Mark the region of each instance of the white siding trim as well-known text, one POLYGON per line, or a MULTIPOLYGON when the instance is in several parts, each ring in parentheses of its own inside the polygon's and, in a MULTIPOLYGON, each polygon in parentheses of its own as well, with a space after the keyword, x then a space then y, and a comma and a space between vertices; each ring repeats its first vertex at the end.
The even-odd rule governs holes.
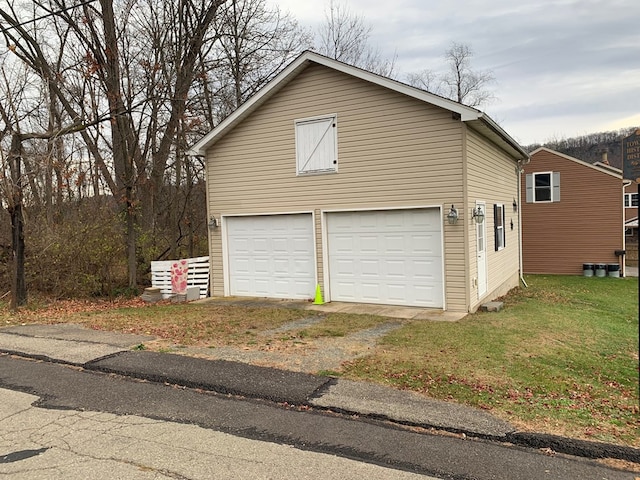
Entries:
POLYGON ((276 93, 311 64, 315 63, 400 93, 437 107, 459 114, 462 122, 468 122, 479 121, 481 125, 486 125, 491 132, 496 132, 499 138, 525 158, 529 158, 527 153, 498 125, 481 111, 383 76, 378 75, 318 54, 311 51, 305 51, 276 75, 274 79, 268 83, 255 95, 248 100, 199 141, 189 150, 187 154, 198 156, 205 155, 207 149, 276 93))

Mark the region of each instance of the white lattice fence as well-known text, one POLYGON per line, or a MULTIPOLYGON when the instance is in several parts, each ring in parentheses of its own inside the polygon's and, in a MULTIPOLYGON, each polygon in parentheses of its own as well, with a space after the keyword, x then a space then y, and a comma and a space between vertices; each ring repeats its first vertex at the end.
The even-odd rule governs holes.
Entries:
MULTIPOLYGON (((187 281, 188 287, 199 287, 200 298, 206 298, 207 296, 209 281, 209 256, 205 256, 187 259, 188 263, 187 281)), ((152 286, 161 289, 163 300, 172 296, 171 275, 171 267, 176 261, 167 260, 169 261, 151 261, 152 286)))

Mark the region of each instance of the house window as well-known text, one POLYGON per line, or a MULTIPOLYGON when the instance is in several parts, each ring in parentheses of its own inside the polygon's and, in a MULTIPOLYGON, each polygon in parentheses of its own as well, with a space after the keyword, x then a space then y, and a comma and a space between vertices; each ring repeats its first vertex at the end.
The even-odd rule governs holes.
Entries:
POLYGON ((296 149, 297 175, 323 173, 337 172, 337 115, 333 115, 297 120, 295 122, 296 149))
POLYGON ((636 193, 627 193, 625 194, 624 195, 624 206, 628 208, 631 207, 637 207, 638 205, 638 194, 636 193))
POLYGON ((535 203, 560 202, 560 172, 540 172, 540 173, 526 174, 526 201, 529 203, 535 203))
POLYGON ((505 246, 505 218, 504 205, 500 204, 494 204, 494 224, 495 246, 495 251, 502 250, 505 246))

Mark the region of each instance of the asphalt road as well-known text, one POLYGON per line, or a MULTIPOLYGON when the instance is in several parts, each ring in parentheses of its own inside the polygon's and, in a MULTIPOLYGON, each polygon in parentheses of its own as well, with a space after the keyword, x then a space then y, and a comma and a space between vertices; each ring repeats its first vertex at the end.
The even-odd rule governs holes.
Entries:
MULTIPOLYGON (((214 441, 187 451, 182 467, 178 458, 170 468, 163 464, 172 449, 181 446, 188 437, 181 428, 196 426, 210 434, 227 435, 226 439, 257 441, 272 454, 265 453, 254 445, 236 461, 239 468, 225 478, 404 478, 407 472, 444 479, 609 479, 636 479, 634 474, 608 468, 591 460, 557 455, 547 455, 537 450, 514 447, 506 444, 405 429, 388 423, 293 406, 270 401, 209 393, 191 389, 84 370, 76 367, 0 355, 0 388, 26 393, 39 399, 32 414, 26 409, 25 419, 53 411, 76 412, 101 412, 106 415, 131 416, 169 423, 162 432, 166 443, 154 444, 157 451, 143 461, 120 459, 118 466, 139 465, 163 476, 139 478, 217 478, 204 470, 190 469, 188 463, 200 460, 209 465, 219 448, 214 441), (298 461, 291 471, 285 472, 279 459, 278 445, 298 453, 290 457, 300 459, 311 453, 329 455, 315 458, 318 468, 305 470, 298 461), (356 460, 355 465, 338 467, 333 464, 336 459, 356 460), (262 464, 268 473, 256 477, 256 468, 262 464), (343 476, 331 477, 333 467, 343 476), (358 472, 360 468, 373 469, 371 473, 358 472), (373 467, 386 469, 375 474, 373 467), (326 472, 321 467, 326 460, 326 472)), ((5 430, 17 417, 17 413, 8 413, 2 411, 0 443, 0 473, 47 456, 50 452, 44 450, 28 458, 7 463, 1 461, 4 456, 50 448, 46 441, 34 442, 33 432, 23 434, 29 438, 29 448, 20 447, 21 430, 14 428, 8 437, 5 430)), ((98 451, 113 444, 92 430, 100 425, 87 426, 78 420, 79 429, 66 432, 66 444, 75 446, 79 437, 86 449, 95 440, 98 451)), ((126 453, 142 446, 144 442, 123 437, 132 447, 120 449, 126 453)), ((101 457, 87 454, 81 457, 95 460, 98 469, 101 457)), ((234 464, 233 455, 220 453, 227 463, 234 464)), ((21 478, 61 478, 56 474, 49 476, 26 476, 21 478)), ((0 405, 2 400, 7 394, 0 391, 0 405)), ((107 478, 134 478, 116 475, 107 478)))

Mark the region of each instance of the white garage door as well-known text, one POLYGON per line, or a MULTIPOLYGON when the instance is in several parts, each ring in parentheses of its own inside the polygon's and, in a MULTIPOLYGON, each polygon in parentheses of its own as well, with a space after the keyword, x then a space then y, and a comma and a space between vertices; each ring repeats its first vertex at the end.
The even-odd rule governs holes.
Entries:
POLYGON ((441 221, 438 209, 413 209, 407 210, 369 211, 363 212, 337 212, 327 214, 329 253, 329 273, 331 300, 341 301, 443 308, 443 298, 441 221))
POLYGON ((313 224, 311 214, 293 214, 288 215, 253 216, 241 217, 227 217, 225 222, 227 238, 229 290, 232 296, 254 296, 274 298, 301 299, 313 298, 316 283, 315 268, 313 224))

